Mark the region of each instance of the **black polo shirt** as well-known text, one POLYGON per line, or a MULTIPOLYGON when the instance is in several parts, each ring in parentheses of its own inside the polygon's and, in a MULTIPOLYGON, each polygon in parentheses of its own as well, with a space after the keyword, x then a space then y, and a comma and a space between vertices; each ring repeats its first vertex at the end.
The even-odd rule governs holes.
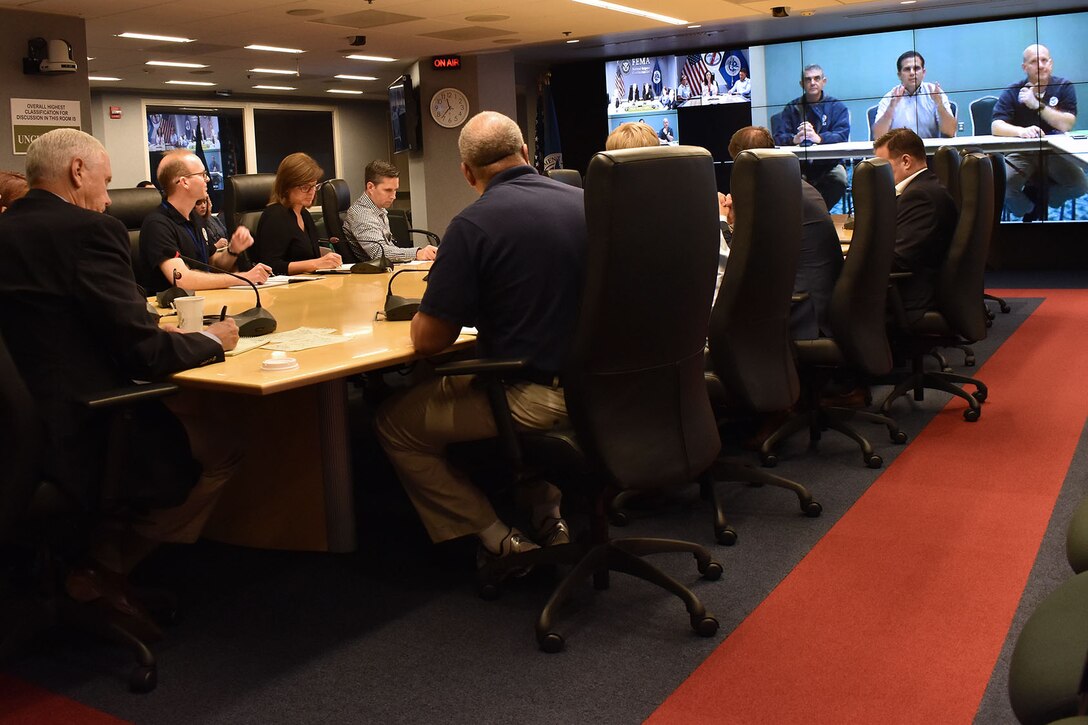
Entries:
POLYGON ((588 243, 582 190, 542 176, 526 164, 497 173, 482 196, 453 219, 444 233, 420 308, 422 312, 462 326, 475 326, 479 331, 478 344, 482 356, 497 358, 527 358, 534 369, 548 373, 561 371, 574 330, 579 306, 582 264, 588 243))
MULTIPOLYGON (((181 215, 174 206, 165 201, 144 219, 139 236, 139 249, 140 263, 137 270, 137 279, 150 296, 171 286, 159 267, 163 262, 180 254, 210 264, 210 258, 215 252, 214 239, 209 240, 202 222, 194 210, 187 219, 181 215)), ((199 265, 185 264, 200 270, 199 265)))

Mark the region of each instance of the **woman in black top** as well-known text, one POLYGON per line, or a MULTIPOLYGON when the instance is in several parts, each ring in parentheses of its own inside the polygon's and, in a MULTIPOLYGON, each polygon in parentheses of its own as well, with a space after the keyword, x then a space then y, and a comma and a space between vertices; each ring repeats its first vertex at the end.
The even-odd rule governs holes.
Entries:
POLYGON ((278 167, 269 203, 260 218, 254 235, 255 241, 251 250, 256 260, 268 264, 276 275, 307 273, 320 269, 331 269, 341 265, 340 255, 319 247, 316 226, 307 208, 313 204, 319 180, 324 173, 316 161, 304 153, 295 153, 286 157, 278 167))

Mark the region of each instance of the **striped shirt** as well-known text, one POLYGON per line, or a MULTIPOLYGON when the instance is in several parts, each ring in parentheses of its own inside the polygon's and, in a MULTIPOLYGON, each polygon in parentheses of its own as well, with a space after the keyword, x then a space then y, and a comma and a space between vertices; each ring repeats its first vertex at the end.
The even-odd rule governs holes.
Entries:
POLYGON ((395 263, 416 260, 416 247, 403 248, 395 244, 390 229, 387 209, 378 208, 365 192, 350 207, 345 217, 343 225, 349 246, 360 259, 376 259, 381 258, 383 249, 387 258, 395 263))

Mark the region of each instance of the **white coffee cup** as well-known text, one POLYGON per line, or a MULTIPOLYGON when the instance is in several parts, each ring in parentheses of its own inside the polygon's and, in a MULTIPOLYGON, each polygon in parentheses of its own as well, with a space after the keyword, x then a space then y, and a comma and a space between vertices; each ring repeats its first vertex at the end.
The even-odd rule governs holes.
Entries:
POLYGON ((204 296, 187 296, 175 298, 173 305, 178 312, 179 322, 178 326, 180 330, 190 332, 203 330, 204 296))

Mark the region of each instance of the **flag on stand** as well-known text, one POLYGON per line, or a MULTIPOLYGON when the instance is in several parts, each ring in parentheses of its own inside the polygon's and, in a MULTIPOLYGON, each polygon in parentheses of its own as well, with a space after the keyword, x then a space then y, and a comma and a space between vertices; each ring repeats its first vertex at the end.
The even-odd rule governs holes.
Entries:
POLYGON ((534 164, 538 171, 542 173, 551 169, 563 168, 561 145, 559 135, 558 123, 552 99, 550 84, 550 73, 545 73, 538 87, 539 93, 538 97, 535 136, 535 145, 534 164))
POLYGON ((695 94, 701 93, 704 85, 705 76, 710 69, 704 61, 700 54, 689 54, 686 58, 685 63, 681 71, 681 76, 687 79, 689 85, 695 94))
POLYGON ((655 97, 660 97, 663 89, 663 79, 659 61, 655 59, 654 65, 651 78, 655 97))
POLYGON ((625 96, 627 92, 621 68, 621 62, 616 61, 615 88, 615 97, 621 99, 625 96))

